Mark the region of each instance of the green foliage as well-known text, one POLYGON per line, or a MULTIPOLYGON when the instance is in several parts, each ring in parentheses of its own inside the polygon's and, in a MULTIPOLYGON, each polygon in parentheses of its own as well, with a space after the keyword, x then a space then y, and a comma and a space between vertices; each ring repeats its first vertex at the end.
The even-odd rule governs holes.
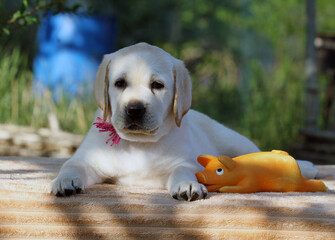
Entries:
POLYGON ((15 11, 8 19, 4 18, 1 18, 0 25, 2 32, 9 36, 11 32, 10 29, 14 29, 20 26, 28 26, 39 22, 41 16, 43 16, 47 11, 51 11, 57 13, 61 11, 76 12, 80 6, 80 4, 75 4, 70 7, 66 0, 22 0, 18 10, 15 11))
POLYGON ((257 58, 249 59, 248 64, 250 70, 249 87, 249 91, 247 94, 247 103, 242 122, 243 130, 249 136, 257 141, 259 146, 265 150, 270 150, 274 148, 288 149, 297 134, 298 130, 304 126, 304 92, 305 82, 304 65, 305 57, 304 53, 305 47, 305 7, 304 2, 296 0, 289 1, 283 8, 281 1, 265 1, 256 0, 250 5, 251 16, 247 21, 247 25, 257 34, 268 41, 274 53, 273 62, 268 68, 265 68, 266 64, 261 64, 257 58), (272 9, 276 9, 276 11, 269 11, 272 9))
POLYGON ((250 92, 247 99, 248 104, 242 120, 243 129, 247 131, 247 134, 257 141, 261 148, 265 150, 269 150, 279 147, 283 149, 287 149, 293 141, 298 129, 303 126, 304 118, 304 103, 303 99, 304 87, 304 77, 294 69, 303 67, 294 65, 289 62, 281 62, 281 65, 271 73, 265 73, 257 61, 251 62, 252 74, 250 92))
POLYGON ((31 78, 32 74, 27 65, 28 59, 26 56, 21 55, 19 48, 12 51, 5 51, 4 49, 0 49, 0 53, 2 57, 0 59, 0 105, 1 103, 0 112, 0 122, 11 122, 21 124, 31 124, 26 118, 27 114, 28 113, 24 112, 32 109, 32 101, 29 84, 32 83, 26 80, 31 78), (25 110, 21 113, 20 111, 21 109, 25 110))
POLYGON ((335 18, 334 3, 331 1, 317 1, 317 28, 319 33, 334 34, 335 34, 335 27, 334 29, 335 23, 335 18))

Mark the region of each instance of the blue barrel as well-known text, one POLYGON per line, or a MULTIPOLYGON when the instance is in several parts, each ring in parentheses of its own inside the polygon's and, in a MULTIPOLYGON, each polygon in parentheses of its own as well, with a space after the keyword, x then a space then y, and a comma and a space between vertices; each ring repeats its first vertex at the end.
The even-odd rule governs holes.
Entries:
POLYGON ((68 98, 79 97, 84 96, 88 91, 92 93, 92 88, 96 72, 104 54, 114 51, 115 43, 115 20, 111 18, 99 16, 80 15, 69 13, 60 13, 53 16, 50 12, 42 21, 37 34, 38 51, 34 61, 33 69, 34 73, 34 89, 36 94, 43 94, 46 89, 50 90, 54 100, 57 100, 63 95, 68 98))

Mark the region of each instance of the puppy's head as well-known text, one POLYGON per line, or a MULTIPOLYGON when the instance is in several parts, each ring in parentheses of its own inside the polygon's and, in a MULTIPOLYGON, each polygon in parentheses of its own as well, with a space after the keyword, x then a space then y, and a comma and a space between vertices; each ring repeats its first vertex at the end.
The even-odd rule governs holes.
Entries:
POLYGON ((104 119, 111 122, 122 139, 130 141, 151 142, 158 141, 162 136, 166 135, 174 124, 180 127, 183 116, 187 113, 191 106, 191 100, 192 84, 189 74, 182 61, 180 61, 161 49, 144 43, 140 43, 126 48, 124 48, 112 54, 105 55, 97 73, 94 91, 95 98, 98 105, 103 111, 104 119))

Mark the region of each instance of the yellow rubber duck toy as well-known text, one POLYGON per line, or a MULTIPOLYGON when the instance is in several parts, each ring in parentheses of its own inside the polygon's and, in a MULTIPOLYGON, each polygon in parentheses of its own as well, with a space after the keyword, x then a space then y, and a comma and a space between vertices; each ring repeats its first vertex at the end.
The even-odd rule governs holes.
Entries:
POLYGON ((302 177, 300 169, 295 159, 286 152, 278 150, 274 150, 267 152, 260 152, 248 154, 232 158, 225 156, 216 157, 208 155, 200 155, 197 160, 206 169, 202 172, 197 172, 196 175, 198 182, 204 184, 209 192, 240 193, 269 192, 326 192, 327 188, 323 182, 318 180, 312 180, 302 177))

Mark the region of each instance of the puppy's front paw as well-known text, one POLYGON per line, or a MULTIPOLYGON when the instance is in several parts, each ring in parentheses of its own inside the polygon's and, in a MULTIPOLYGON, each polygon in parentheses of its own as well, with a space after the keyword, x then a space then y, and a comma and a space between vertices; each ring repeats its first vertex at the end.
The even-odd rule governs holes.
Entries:
POLYGON ((170 193, 172 197, 179 200, 192 201, 202 199, 207 197, 208 192, 205 186, 197 182, 191 181, 185 181, 187 182, 182 182, 178 184, 177 184, 171 188, 170 193))
POLYGON ((54 195, 59 196, 69 196, 75 194, 80 193, 84 187, 83 182, 80 177, 68 174, 62 174, 52 181, 51 186, 51 191, 54 195))

